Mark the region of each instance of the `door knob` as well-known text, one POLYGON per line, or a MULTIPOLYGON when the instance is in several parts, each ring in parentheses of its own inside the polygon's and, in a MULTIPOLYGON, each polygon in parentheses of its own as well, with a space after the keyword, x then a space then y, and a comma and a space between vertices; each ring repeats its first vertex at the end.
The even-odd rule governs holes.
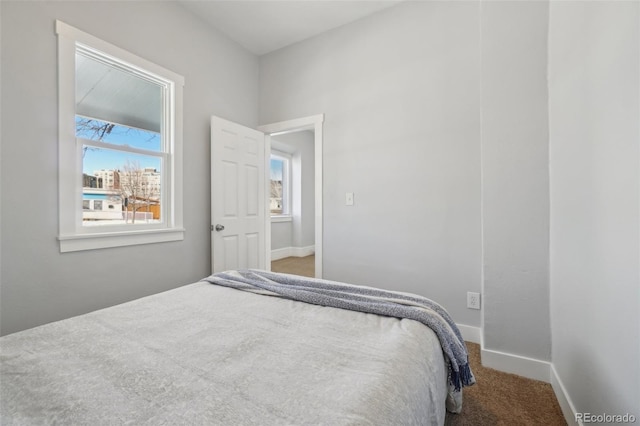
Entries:
POLYGON ((215 230, 219 232, 225 229, 224 225, 218 224, 215 226, 215 230))

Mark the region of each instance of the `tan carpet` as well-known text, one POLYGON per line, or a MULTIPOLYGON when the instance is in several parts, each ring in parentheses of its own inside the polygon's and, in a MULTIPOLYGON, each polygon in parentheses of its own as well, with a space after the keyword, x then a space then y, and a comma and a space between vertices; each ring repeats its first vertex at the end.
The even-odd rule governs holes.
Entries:
POLYGON ((273 272, 294 274, 304 276, 311 277, 315 277, 315 255, 312 255, 304 257, 288 257, 271 262, 271 269, 273 272))
POLYGON ((480 362, 480 348, 478 344, 467 343, 472 369, 477 381, 475 385, 464 389, 463 398, 463 411, 460 415, 448 414, 445 425, 467 425, 471 426, 492 425, 530 425, 535 426, 542 425, 547 426, 566 425, 562 412, 550 384, 483 367, 480 362))

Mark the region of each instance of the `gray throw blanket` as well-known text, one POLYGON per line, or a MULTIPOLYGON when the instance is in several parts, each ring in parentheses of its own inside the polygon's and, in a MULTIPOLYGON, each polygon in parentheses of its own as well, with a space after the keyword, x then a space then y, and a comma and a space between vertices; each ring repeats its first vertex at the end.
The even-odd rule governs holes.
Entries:
POLYGON ((434 331, 439 340, 448 363, 449 385, 458 393, 463 386, 471 386, 476 382, 468 363, 468 355, 464 341, 458 328, 444 308, 429 299, 420 296, 324 280, 256 270, 241 270, 218 273, 204 279, 210 283, 256 293, 281 297, 307 303, 399 318, 405 318, 419 321, 434 331))

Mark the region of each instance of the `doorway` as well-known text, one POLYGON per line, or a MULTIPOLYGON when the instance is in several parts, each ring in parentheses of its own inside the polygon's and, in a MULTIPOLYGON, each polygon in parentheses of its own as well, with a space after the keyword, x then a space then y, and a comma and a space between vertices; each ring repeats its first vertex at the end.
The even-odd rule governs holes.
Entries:
MULTIPOLYGON (((269 165, 272 145, 283 147, 276 141, 279 135, 282 139, 291 138, 282 136, 300 132, 312 132, 314 172, 313 177, 314 198, 313 203, 313 221, 314 253, 305 253, 297 259, 289 259, 294 262, 287 267, 286 262, 274 263, 274 270, 302 275, 312 275, 318 278, 322 278, 322 146, 322 126, 324 114, 317 115, 260 126, 257 129, 266 134, 265 143, 265 155, 269 165), (313 266, 311 274, 310 261, 313 266)), ((266 234, 266 265, 271 267, 272 245, 271 217, 267 219, 266 234)), ((270 181, 267 192, 269 199, 265 201, 270 204, 270 181)), ((287 220, 284 216, 280 220, 287 220)))

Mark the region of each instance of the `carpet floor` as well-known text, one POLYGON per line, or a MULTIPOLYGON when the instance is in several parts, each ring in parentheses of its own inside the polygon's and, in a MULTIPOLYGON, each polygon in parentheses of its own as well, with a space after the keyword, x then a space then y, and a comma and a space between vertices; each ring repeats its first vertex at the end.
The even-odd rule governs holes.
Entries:
POLYGON ((311 255, 304 257, 289 257, 277 260, 271 262, 271 271, 279 273, 286 273, 309 277, 315 277, 315 255, 311 255))
POLYGON ((478 383, 463 390, 463 409, 461 414, 447 414, 445 425, 450 426, 517 425, 546 426, 567 425, 559 405, 550 384, 483 367, 480 361, 480 348, 478 344, 467 342, 471 367, 478 383))

